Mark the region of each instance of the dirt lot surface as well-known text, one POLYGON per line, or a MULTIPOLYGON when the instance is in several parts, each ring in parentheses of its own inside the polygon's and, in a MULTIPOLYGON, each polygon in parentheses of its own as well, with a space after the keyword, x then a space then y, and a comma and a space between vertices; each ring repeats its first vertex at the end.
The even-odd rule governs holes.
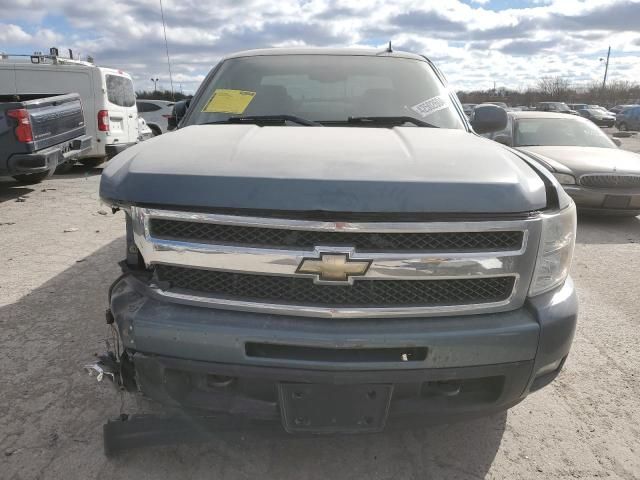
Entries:
MULTIPOLYGON (((123 214, 112 215, 97 199, 100 169, 75 168, 70 174, 54 177, 36 186, 22 187, 9 180, 0 180, 0 442, 0 480, 9 479, 257 479, 436 479, 528 479, 577 478, 640 479, 640 219, 580 218, 573 272, 581 303, 579 326, 566 369, 552 385, 533 395, 507 413, 463 424, 390 432, 369 436, 298 439, 246 432, 216 436, 210 443, 194 446, 161 447, 131 451, 111 461, 103 457, 101 427, 104 421, 119 414, 122 402, 115 391, 88 378, 81 366, 102 350, 107 333, 103 319, 108 285, 120 273, 116 263, 124 256, 123 214)), ((640 151, 640 141, 623 139, 624 147, 640 151)), ((131 413, 140 407, 128 398, 123 409, 131 413)))

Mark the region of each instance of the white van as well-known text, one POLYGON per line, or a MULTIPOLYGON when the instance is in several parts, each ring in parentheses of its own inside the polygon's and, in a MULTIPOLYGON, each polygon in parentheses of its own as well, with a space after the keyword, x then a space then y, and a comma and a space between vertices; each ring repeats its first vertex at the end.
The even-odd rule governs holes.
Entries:
POLYGON ((77 93, 81 96, 86 124, 87 134, 92 136, 93 142, 91 150, 78 160, 89 165, 96 165, 111 157, 137 142, 139 134, 135 93, 131 76, 120 70, 95 66, 91 63, 49 56, 33 56, 31 61, 22 59, 13 60, 13 56, 0 55, 0 95, 18 95, 22 99, 28 99, 31 95, 77 93), (32 63, 36 58, 39 63, 32 63))

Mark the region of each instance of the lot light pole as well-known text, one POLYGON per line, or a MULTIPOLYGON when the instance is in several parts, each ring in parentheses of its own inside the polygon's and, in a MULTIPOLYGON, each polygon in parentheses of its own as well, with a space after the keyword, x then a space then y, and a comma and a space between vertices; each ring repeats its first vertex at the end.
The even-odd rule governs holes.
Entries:
POLYGON ((150 79, 154 84, 154 93, 157 93, 157 83, 159 80, 159 78, 152 78, 150 79))
MULTIPOLYGON (((604 93, 606 83, 609 63, 611 48, 609 45, 607 56, 606 59, 604 76, 603 80, 602 89, 604 93)), ((600 61, 604 61, 604 59, 600 57, 600 61)))

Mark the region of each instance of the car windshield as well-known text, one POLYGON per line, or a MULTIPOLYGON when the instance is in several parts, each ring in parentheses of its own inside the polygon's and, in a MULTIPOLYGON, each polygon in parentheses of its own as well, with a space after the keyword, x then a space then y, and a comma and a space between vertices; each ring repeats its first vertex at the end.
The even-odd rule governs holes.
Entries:
POLYGON ((576 118, 529 118, 527 119, 520 119, 516 122, 515 131, 514 146, 576 146, 610 148, 616 145, 594 124, 584 119, 576 118))
POLYGON ((454 106, 448 90, 437 77, 434 71, 427 62, 413 59, 383 56, 331 55, 269 55, 234 58, 225 60, 209 83, 202 88, 187 124, 203 124, 229 121, 230 117, 281 116, 329 125, 374 126, 385 122, 378 117, 395 117, 395 125, 416 125, 401 119, 417 119, 423 124, 442 128, 465 129, 462 118, 454 106), (375 117, 373 122, 349 122, 350 117, 375 117))

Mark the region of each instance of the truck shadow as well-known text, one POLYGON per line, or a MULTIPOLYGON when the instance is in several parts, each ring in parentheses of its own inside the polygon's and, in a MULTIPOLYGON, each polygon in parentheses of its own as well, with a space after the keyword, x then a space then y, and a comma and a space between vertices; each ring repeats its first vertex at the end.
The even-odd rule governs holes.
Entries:
POLYGON ((96 167, 86 166, 82 164, 78 163, 71 167, 69 171, 62 173, 57 173, 53 176, 47 180, 62 180, 80 178, 101 175, 103 167, 106 163, 100 165, 96 167))
MULTIPOLYGON (((3 414, 0 450, 10 453, 2 469, 7 477, 34 478, 44 476, 55 478, 133 478, 138 479, 231 478, 319 478, 484 478, 498 451, 506 425, 507 413, 468 422, 444 426, 392 430, 373 435, 292 438, 286 435, 250 431, 214 434, 208 443, 135 449, 108 461, 103 455, 102 425, 121 412, 121 397, 110 385, 99 384, 81 369, 95 354, 103 352, 109 336, 104 315, 109 284, 120 274, 117 264, 124 254, 124 240, 120 238, 109 243, 44 283, 13 303, 0 307, 0 344, 3 387, 0 391, 0 404, 7 406, 3 414)), ((123 412, 144 414, 145 403, 129 397, 124 399, 123 412)))
POLYGON ((617 244, 640 243, 640 217, 589 216, 585 215, 579 215, 578 219, 577 238, 577 244, 617 244))
POLYGON ((0 203, 11 201, 28 194, 32 192, 38 187, 26 186, 16 181, 11 178, 6 179, 1 177, 0 182, 0 203))

